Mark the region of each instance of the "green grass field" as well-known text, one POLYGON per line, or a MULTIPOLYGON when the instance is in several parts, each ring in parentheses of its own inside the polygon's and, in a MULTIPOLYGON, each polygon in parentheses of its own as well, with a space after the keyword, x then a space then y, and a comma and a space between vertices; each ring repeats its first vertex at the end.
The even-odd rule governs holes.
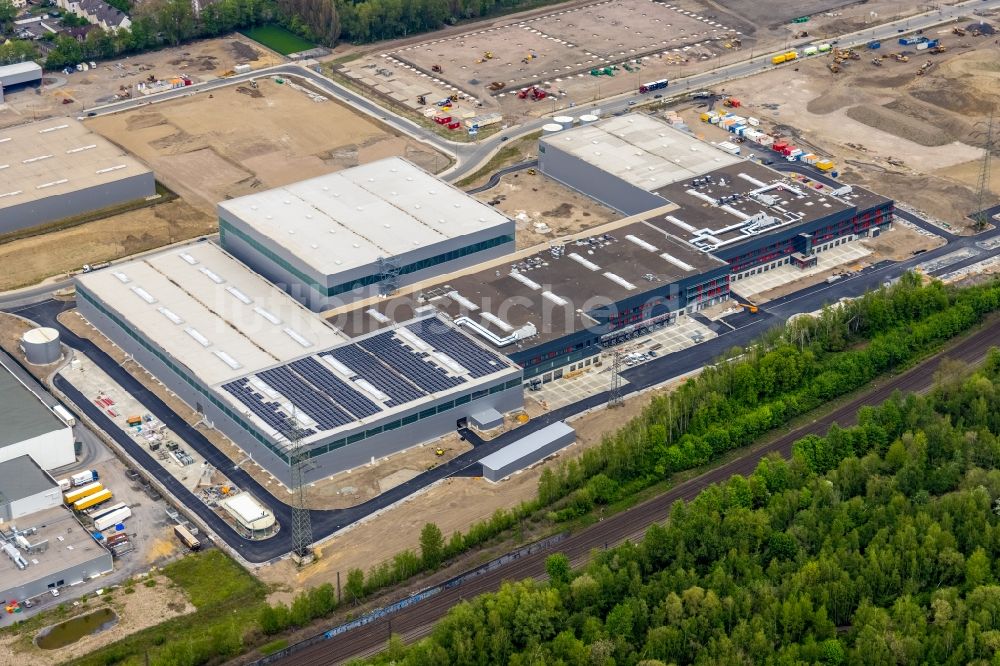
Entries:
POLYGON ((314 48, 315 44, 311 43, 278 25, 264 25, 240 31, 243 35, 282 55, 288 55, 314 48))

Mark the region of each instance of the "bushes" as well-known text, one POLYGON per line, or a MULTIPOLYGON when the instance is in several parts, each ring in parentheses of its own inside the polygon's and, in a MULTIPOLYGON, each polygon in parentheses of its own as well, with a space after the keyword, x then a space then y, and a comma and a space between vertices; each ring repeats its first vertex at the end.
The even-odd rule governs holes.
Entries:
POLYGON ((610 502, 675 473, 701 466, 729 450, 750 444, 769 431, 867 383, 884 372, 896 369, 971 327, 1000 306, 1000 282, 960 290, 948 289, 937 282, 924 286, 916 276, 908 275, 893 287, 876 291, 836 308, 828 308, 817 318, 802 318, 768 332, 746 351, 736 348, 671 394, 655 398, 642 414, 599 445, 553 471, 546 470, 539 481, 538 502, 544 507, 564 498, 561 508, 553 514, 559 520, 568 520, 589 511, 588 504, 610 502))

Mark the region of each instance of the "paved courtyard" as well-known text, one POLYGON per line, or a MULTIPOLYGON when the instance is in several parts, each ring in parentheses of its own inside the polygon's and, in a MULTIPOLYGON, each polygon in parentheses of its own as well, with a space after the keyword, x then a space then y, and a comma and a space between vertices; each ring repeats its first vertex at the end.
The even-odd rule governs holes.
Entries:
POLYGON ((803 279, 841 267, 848 269, 850 265, 872 254, 871 250, 867 248, 859 241, 852 241, 817 253, 817 266, 805 269, 801 269, 789 264, 779 266, 764 272, 732 282, 731 288, 741 296, 759 302, 765 302, 754 297, 803 279))

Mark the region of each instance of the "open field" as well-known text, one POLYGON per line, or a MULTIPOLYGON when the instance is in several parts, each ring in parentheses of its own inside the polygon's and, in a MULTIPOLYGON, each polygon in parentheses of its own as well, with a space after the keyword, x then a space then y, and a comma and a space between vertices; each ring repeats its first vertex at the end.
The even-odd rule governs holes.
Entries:
POLYGON ((282 27, 277 25, 263 25, 241 31, 242 35, 280 54, 286 56, 295 53, 312 49, 315 45, 282 27))
POLYGON ((446 159, 424 145, 392 133, 378 123, 335 101, 316 102, 302 91, 270 79, 258 79, 258 90, 242 85, 107 116, 88 119, 88 126, 144 160, 164 183, 210 215, 219 201, 398 154, 431 171, 445 167, 446 159))
POLYGON ((23 123, 54 116, 83 115, 87 109, 111 101, 124 85, 135 97, 135 85, 146 80, 151 75, 162 78, 183 74, 198 82, 217 78, 238 64, 248 64, 255 69, 278 64, 283 61, 281 57, 265 50, 241 35, 231 35, 100 63, 97 69, 65 75, 61 72, 46 72, 40 95, 30 88, 18 91, 6 97, 6 104, 0 104, 0 127, 23 123), (69 99, 74 101, 64 105, 63 99, 69 99))
MULTIPOLYGON (((764 130, 792 138, 796 145, 834 159, 844 180, 865 186, 912 206, 961 230, 971 223, 965 217, 976 208, 976 188, 982 156, 984 122, 990 109, 1000 104, 1000 52, 992 37, 953 37, 949 26, 927 36, 941 39, 949 51, 941 55, 921 55, 911 47, 885 44, 879 53, 885 58, 881 67, 871 64, 872 53, 863 53, 861 59, 846 62, 840 75, 826 69, 832 59, 825 57, 804 60, 793 68, 785 67, 728 84, 726 91, 744 102, 740 115, 761 118, 764 130), (886 56, 901 52, 907 47, 910 62, 897 62, 886 56), (917 75, 917 69, 927 60, 933 63, 926 75, 917 75)), ((715 142, 725 133, 697 121, 696 113, 682 113, 696 132, 715 142)), ((1000 179, 994 175, 993 192, 1000 192, 1000 179)))
POLYGON ((184 240, 215 232, 217 224, 215 218, 181 200, 177 200, 125 213, 51 233, 0 244, 0 264, 5 268, 0 273, 0 290, 7 290, 36 283, 50 277, 64 278, 72 271, 78 271, 83 264, 116 259, 184 240))

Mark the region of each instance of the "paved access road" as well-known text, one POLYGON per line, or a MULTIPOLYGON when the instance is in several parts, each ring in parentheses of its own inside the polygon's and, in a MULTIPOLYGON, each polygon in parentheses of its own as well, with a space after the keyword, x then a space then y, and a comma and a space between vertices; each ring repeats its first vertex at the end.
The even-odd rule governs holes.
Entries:
POLYGON ((531 555, 456 587, 445 590, 390 617, 309 647, 277 663, 292 666, 324 666, 379 652, 392 632, 411 640, 426 634, 436 621, 443 617, 452 606, 475 595, 496 590, 503 581, 543 577, 545 557, 556 551, 564 553, 577 564, 586 559, 592 550, 607 547, 628 539, 638 539, 650 525, 664 521, 677 500, 689 501, 708 485, 723 482, 735 474, 750 475, 764 456, 776 452, 785 457, 790 457, 793 442, 808 434, 822 434, 834 423, 844 426, 855 424, 858 410, 863 406, 879 404, 898 390, 908 392, 925 390, 932 384, 934 375, 942 358, 955 358, 971 363, 979 362, 1000 337, 1000 321, 995 320, 949 349, 901 375, 875 385, 871 391, 857 397, 808 425, 780 436, 764 445, 750 450, 740 457, 672 488, 668 491, 629 510, 609 517, 570 536, 551 550, 531 555))

